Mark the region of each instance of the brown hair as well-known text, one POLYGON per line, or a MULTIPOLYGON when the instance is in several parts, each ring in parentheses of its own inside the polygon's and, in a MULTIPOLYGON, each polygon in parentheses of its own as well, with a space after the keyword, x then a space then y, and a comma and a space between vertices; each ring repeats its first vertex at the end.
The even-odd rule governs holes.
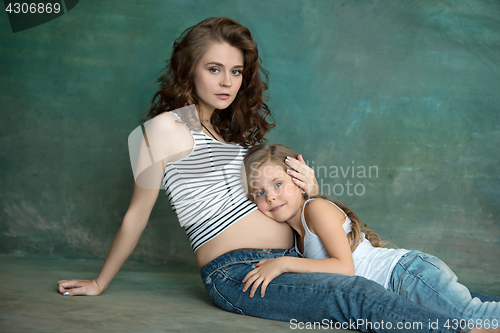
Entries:
POLYGON ((225 109, 216 109, 210 120, 213 126, 226 142, 238 143, 246 147, 265 141, 264 135, 274 126, 274 122, 268 122, 267 118, 271 116, 270 110, 265 101, 263 94, 268 88, 267 83, 268 77, 267 72, 262 68, 257 47, 248 29, 232 19, 221 17, 207 19, 185 30, 174 43, 171 57, 167 64, 166 73, 159 78, 160 89, 154 96, 151 102, 150 110, 144 121, 161 113, 183 107, 189 104, 198 104, 193 78, 196 67, 208 48, 214 43, 226 43, 241 50, 244 56, 243 77, 241 87, 231 105, 225 109), (261 77, 260 72, 264 75, 264 81, 261 77))
MULTIPOLYGON (((297 158, 298 154, 286 146, 281 144, 274 144, 268 145, 260 144, 249 149, 244 159, 244 164, 248 187, 248 196, 250 200, 255 201, 251 185, 253 172, 257 170, 261 165, 267 162, 272 162, 286 170, 289 166, 284 163, 287 156, 297 158)), ((346 205, 336 200, 329 199, 322 195, 314 197, 326 199, 334 203, 348 216, 352 223, 351 224, 352 231, 347 236, 349 240, 351 251, 354 252, 361 240, 361 233, 364 233, 366 237, 374 247, 382 247, 392 243, 381 240, 378 234, 369 229, 366 224, 362 223, 357 215, 346 205)))

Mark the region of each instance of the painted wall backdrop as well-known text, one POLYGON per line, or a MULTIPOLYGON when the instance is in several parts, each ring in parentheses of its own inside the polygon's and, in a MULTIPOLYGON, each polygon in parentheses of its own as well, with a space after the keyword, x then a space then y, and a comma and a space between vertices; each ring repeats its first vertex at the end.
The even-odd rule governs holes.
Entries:
MULTIPOLYGON (((500 295, 500 164, 500 2, 496 0, 429 0, 409 1, 357 0, 191 1, 187 0, 103 1, 81 1, 68 13, 43 25, 12 34, 6 13, 0 15, 0 253, 73 258, 104 258, 129 203, 133 179, 128 153, 127 138, 146 111, 173 42, 184 29, 210 16, 230 16, 249 28, 256 39, 264 66, 269 72, 270 102, 277 126, 268 136, 269 142, 282 142, 303 155, 316 172, 324 193, 344 201, 375 231, 398 246, 433 253, 445 261, 475 291, 500 295)), ((162 191, 146 229, 131 259, 167 264, 171 261, 195 262, 189 243, 162 191)))

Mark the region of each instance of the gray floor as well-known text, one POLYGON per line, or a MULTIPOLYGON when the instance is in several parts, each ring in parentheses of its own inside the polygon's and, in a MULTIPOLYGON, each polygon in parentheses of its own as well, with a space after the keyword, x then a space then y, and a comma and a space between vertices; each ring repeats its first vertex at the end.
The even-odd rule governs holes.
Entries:
MULTIPOLYGON (((146 332, 291 332, 290 323, 262 319, 229 313, 216 307, 207 296, 202 284, 197 267, 177 265, 173 267, 148 265, 144 263, 126 263, 105 293, 97 297, 63 297, 57 291, 56 284, 58 280, 72 278, 93 278, 99 271, 103 261, 89 261, 60 259, 30 258, 11 255, 0 255, 0 332, 146 332)), ((337 332, 349 332, 344 329, 337 332)))

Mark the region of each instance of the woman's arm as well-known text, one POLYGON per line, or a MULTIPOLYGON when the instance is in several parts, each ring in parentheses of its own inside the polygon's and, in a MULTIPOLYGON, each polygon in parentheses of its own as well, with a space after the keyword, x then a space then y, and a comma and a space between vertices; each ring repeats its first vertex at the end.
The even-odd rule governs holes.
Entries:
POLYGON ((140 145, 135 171, 135 179, 132 196, 126 213, 109 251, 104 264, 97 278, 93 280, 63 280, 58 282, 59 292, 65 295, 98 295, 104 291, 136 246, 141 235, 147 224, 150 214, 158 196, 164 169, 164 163, 173 161, 186 153, 192 145, 192 137, 183 124, 177 124, 177 118, 169 113, 165 113, 154 118, 146 129, 146 134, 137 138, 141 141, 135 144, 140 145))
POLYGON ((262 261, 256 264, 256 268, 247 274, 243 281, 244 285, 243 292, 246 292, 251 285, 250 297, 253 297, 260 284, 261 286, 261 297, 263 297, 268 284, 275 278, 285 272, 305 273, 310 272, 320 272, 333 273, 354 276, 354 265, 350 248, 347 237, 342 226, 345 218, 344 214, 336 207, 329 202, 323 199, 315 199, 306 205, 304 214, 310 230, 314 233, 319 236, 330 258, 322 259, 313 259, 289 257, 282 257, 274 259, 262 261))
POLYGON ((104 264, 98 276, 95 280, 63 280, 58 282, 59 290, 60 293, 69 293, 66 295, 98 295, 104 291, 108 286, 125 261, 135 248, 142 233, 147 224, 148 219, 157 198, 159 190, 145 189, 138 187, 134 182, 134 187, 131 201, 120 228, 117 233, 109 251, 104 264))
POLYGON ((292 181, 299 187, 304 190, 306 194, 310 197, 315 197, 319 195, 320 191, 318 183, 315 174, 314 170, 307 165, 304 160, 301 154, 299 154, 297 159, 289 157, 285 162, 293 169, 288 172, 292 178, 292 181))

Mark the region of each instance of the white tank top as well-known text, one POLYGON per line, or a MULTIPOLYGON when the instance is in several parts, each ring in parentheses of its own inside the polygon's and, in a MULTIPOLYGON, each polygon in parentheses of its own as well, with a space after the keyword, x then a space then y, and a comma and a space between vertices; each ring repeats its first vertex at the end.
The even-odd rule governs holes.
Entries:
MULTIPOLYGON (((356 249, 352 254, 355 268, 355 275, 364 277, 374 281, 387 288, 394 267, 400 259, 409 250, 401 249, 391 249, 387 248, 373 247, 369 241, 365 238, 365 234, 362 232, 362 240, 356 249)), ((309 199, 304 204, 301 218, 302 224, 305 230, 304 243, 304 252, 302 255, 307 258, 316 259, 330 258, 319 237, 310 231, 305 220, 304 214, 305 206, 314 199, 309 199)), ((345 213, 336 205, 329 201, 345 214, 346 219, 342 226, 346 235, 352 230, 351 225, 351 221, 345 213)), ((296 252, 300 252, 295 241, 296 252)))

